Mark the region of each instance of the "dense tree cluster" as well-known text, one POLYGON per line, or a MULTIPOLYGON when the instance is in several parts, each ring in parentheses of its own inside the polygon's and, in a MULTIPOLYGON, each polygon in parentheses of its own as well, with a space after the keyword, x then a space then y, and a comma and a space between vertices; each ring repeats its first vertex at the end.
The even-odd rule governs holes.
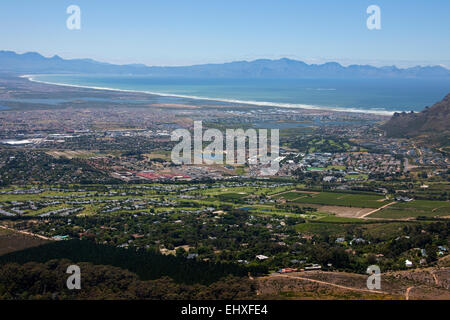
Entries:
POLYGON ((109 183, 120 183, 120 180, 112 178, 105 173, 94 168, 81 159, 54 158, 42 152, 36 151, 7 151, 3 150, 0 153, 0 186, 17 185, 21 185, 33 183, 46 184, 74 183, 79 184, 100 183, 104 184, 109 183))
POLYGON ((142 281, 136 274, 116 267, 101 265, 94 265, 90 263, 77 263, 81 271, 81 290, 69 290, 65 284, 70 275, 66 273, 67 267, 75 263, 65 259, 60 260, 51 260, 45 263, 29 262, 22 265, 15 263, 7 263, 0 268, 0 299, 16 300, 27 299, 63 300, 70 299, 88 300, 99 299, 140 299, 163 300, 193 299, 198 300, 208 299, 213 300, 250 299, 255 297, 255 282, 247 278, 229 276, 208 285, 195 284, 191 285, 177 283, 168 277, 162 277, 156 280, 142 281))
POLYGON ((173 279, 178 283, 183 283, 192 284, 196 283, 209 284, 229 275, 240 276, 247 276, 249 272, 254 275, 267 273, 267 269, 260 266, 246 267, 228 263, 212 263, 187 259, 183 257, 170 255, 163 255, 158 252, 147 250, 135 250, 118 248, 106 245, 101 245, 88 241, 71 240, 67 241, 53 242, 45 245, 11 253, 0 257, 0 265, 12 262, 21 263, 25 263, 31 261, 42 262, 46 262, 53 259, 70 259, 71 261, 88 262, 103 265, 109 265, 126 269, 137 274, 142 280, 152 280, 167 276, 173 279))

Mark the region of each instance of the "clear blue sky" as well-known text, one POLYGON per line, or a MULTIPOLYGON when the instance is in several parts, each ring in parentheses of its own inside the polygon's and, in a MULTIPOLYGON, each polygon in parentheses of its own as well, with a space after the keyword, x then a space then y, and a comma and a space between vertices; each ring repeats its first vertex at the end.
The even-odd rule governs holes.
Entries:
POLYGON ((280 0, 117 0, 0 0, 0 50, 12 50, 20 52, 36 51, 48 56, 57 54, 65 58, 90 58, 115 63, 144 63, 150 65, 184 65, 202 63, 286 57, 301 59, 309 62, 338 61, 344 63, 370 63, 378 65, 443 64, 450 67, 450 0, 280 0), (380 5, 382 12, 382 31, 369 31, 366 27, 366 8, 372 4, 380 5), (82 11, 82 28, 79 32, 66 29, 66 8, 72 4, 79 5, 82 11))

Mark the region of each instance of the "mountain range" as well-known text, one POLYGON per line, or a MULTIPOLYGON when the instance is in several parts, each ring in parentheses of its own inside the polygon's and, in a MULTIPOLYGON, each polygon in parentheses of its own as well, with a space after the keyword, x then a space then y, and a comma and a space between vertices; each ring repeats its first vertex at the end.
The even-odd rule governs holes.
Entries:
POLYGON ((306 64, 305 62, 284 58, 277 60, 262 59, 251 61, 241 61, 219 64, 208 64, 188 66, 172 67, 148 66, 141 64, 118 65, 100 62, 90 59, 64 59, 56 55, 49 58, 35 52, 21 54, 11 51, 0 51, 0 72, 25 73, 35 74, 42 73, 122 74, 149 75, 160 77, 218 78, 450 78, 450 70, 440 66, 419 66, 401 69, 394 66, 378 67, 367 65, 357 65, 343 66, 335 61, 322 64, 306 64))
MULTIPOLYGON (((403 138, 423 136, 438 136, 442 139, 449 136, 450 132, 450 93, 443 100, 430 107, 426 107, 421 113, 395 113, 392 117, 383 127, 388 137, 399 137, 403 138)), ((448 139, 445 144, 449 143, 448 139)))

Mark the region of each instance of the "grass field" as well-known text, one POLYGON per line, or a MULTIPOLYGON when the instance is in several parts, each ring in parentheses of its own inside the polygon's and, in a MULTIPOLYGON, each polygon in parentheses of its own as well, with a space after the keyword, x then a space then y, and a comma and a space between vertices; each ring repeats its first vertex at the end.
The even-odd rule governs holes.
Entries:
POLYGON ((327 170, 345 170, 346 168, 346 166, 332 165, 331 165, 327 167, 327 170))
MULTIPOLYGON (((367 228, 363 232, 363 237, 375 237, 381 240, 386 240, 391 239, 402 234, 402 230, 405 225, 405 222, 388 222, 390 223, 371 224, 367 224, 367 228)), ((414 225, 419 223, 415 221, 410 221, 408 225, 414 225)))
POLYGON ((301 224, 295 226, 296 231, 312 235, 317 234, 327 234, 331 236, 343 236, 346 232, 346 228, 344 224, 328 223, 321 223, 309 222, 301 224))
POLYGON ((369 176, 366 174, 358 174, 356 175, 347 175, 345 178, 348 180, 367 180, 369 176))
POLYGON ((340 222, 345 223, 343 222, 354 223, 365 223, 365 221, 361 219, 356 218, 340 217, 331 215, 318 219, 322 222, 340 222))
POLYGON ((404 222, 395 222, 391 221, 383 222, 371 222, 353 219, 326 217, 319 220, 296 225, 295 227, 296 231, 306 234, 312 235, 317 234, 326 234, 334 237, 341 236, 345 236, 349 230, 349 226, 351 226, 361 230, 363 238, 377 238, 383 240, 391 239, 402 234, 402 230, 406 223, 413 225, 420 223, 416 221, 404 222))
POLYGON ((103 155, 104 154, 97 153, 92 151, 82 150, 65 150, 63 151, 51 151, 47 152, 47 154, 56 158, 68 158, 66 159, 81 158, 86 159, 91 157, 103 155))
POLYGON ((242 193, 226 193, 220 194, 215 197, 221 201, 228 202, 232 201, 231 202, 239 200, 243 198, 244 197, 248 196, 248 194, 244 192, 240 192, 242 193))
POLYGON ((300 198, 308 195, 312 195, 312 193, 294 192, 289 192, 281 194, 280 194, 276 196, 272 197, 276 199, 283 198, 288 201, 292 201, 298 198, 300 198))

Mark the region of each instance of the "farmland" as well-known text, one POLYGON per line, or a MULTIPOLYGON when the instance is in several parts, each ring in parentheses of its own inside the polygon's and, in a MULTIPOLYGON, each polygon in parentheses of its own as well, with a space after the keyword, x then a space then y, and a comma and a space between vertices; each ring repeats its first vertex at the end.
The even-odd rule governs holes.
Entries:
POLYGON ((429 217, 446 217, 450 216, 450 201, 437 201, 419 200, 415 200, 407 203, 397 203, 394 205, 379 211, 369 216, 375 218, 388 218, 397 219, 406 218, 429 217))
MULTIPOLYGON (((394 202, 392 206, 374 213, 376 215, 388 210, 416 210, 447 215, 448 202, 416 200, 408 203, 395 202, 384 195, 366 192, 329 192, 294 183, 270 181, 237 181, 192 184, 176 183, 161 183, 133 185, 49 185, 0 188, 0 205, 3 213, 14 214, 1 217, 0 222, 18 231, 27 232, 54 240, 87 241, 91 243, 123 249, 142 250, 180 259, 191 259, 215 264, 222 263, 241 266, 272 273, 282 268, 303 268, 318 263, 324 271, 336 270, 362 274, 378 253, 384 257, 376 263, 385 270, 404 270, 404 259, 409 259, 419 266, 420 258, 415 248, 422 247, 431 253, 425 265, 435 263, 437 246, 447 246, 447 222, 414 220, 392 221, 384 217, 361 217, 367 213, 394 202)), ((5 230, 0 237, 0 243, 7 253, 43 244, 45 240, 5 230)), ((342 298, 377 297, 346 290, 329 291, 330 297, 342 298)), ((306 298, 296 291, 275 293, 286 298, 306 298)), ((400 298, 395 294, 380 298, 400 298)), ((270 289, 265 297, 272 297, 270 289)), ((60 255, 53 258, 65 258, 60 255)))
POLYGON ((359 194, 349 193, 327 192, 321 192, 314 194, 307 194, 303 197, 295 199, 294 202, 299 203, 315 204, 337 206, 353 207, 366 208, 379 208, 385 204, 385 197, 378 195, 359 194))

